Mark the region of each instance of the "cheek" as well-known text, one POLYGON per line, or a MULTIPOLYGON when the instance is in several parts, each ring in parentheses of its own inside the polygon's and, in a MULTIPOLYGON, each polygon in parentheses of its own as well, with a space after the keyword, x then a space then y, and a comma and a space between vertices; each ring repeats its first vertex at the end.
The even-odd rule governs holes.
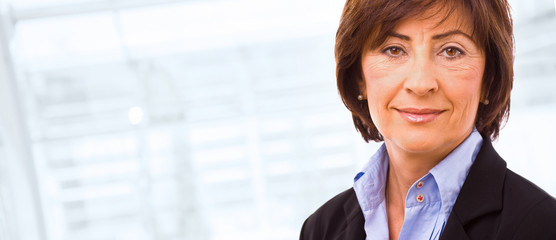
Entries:
POLYGON ((363 66, 363 74, 365 81, 369 112, 374 123, 377 128, 380 129, 389 121, 388 108, 390 103, 395 96, 400 86, 402 81, 400 81, 401 77, 397 75, 401 72, 398 67, 393 66, 387 62, 380 61, 369 62, 363 66))
POLYGON ((365 78, 374 79, 390 78, 395 74, 399 72, 404 67, 406 60, 402 59, 403 60, 393 60, 385 56, 378 54, 369 53, 368 55, 362 57, 362 69, 365 75, 365 78))
POLYGON ((392 90, 399 86, 401 77, 398 76, 401 72, 402 65, 394 63, 383 57, 371 56, 367 56, 362 63, 363 75, 367 87, 365 92, 368 94, 368 98, 377 101, 381 101, 385 99, 384 96, 392 95, 392 90))
POLYGON ((449 98, 451 98, 455 110, 458 114, 461 121, 469 120, 474 121, 481 95, 481 85, 483 73, 482 68, 475 66, 463 68, 459 68, 458 71, 448 70, 447 73, 448 78, 445 78, 446 80, 443 88, 449 98))
POLYGON ((442 75, 442 79, 445 79, 449 85, 461 90, 462 94, 474 94, 477 90, 477 88, 480 93, 481 84, 484 71, 484 57, 470 57, 462 62, 454 65, 440 65, 440 71, 442 75))

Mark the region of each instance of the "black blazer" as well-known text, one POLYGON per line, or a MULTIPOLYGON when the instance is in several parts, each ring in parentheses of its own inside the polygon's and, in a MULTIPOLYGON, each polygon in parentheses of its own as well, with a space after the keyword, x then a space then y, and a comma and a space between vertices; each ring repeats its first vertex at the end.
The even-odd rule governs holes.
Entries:
MULTIPOLYGON (((534 184, 506 168, 506 163, 496 152, 489 141, 483 141, 482 146, 471 168, 454 205, 440 239, 445 240, 493 239, 508 240, 556 240, 556 199, 552 197, 534 184)), ((339 194, 327 202, 308 218, 303 225, 300 240, 314 240, 318 239, 335 240, 364 240, 366 236, 364 228, 364 217, 353 189, 349 189, 339 194)))

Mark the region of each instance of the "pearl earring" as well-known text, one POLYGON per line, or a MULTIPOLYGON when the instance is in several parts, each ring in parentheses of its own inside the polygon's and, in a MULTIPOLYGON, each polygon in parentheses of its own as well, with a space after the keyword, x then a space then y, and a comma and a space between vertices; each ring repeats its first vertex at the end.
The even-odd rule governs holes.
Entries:
POLYGON ((363 96, 364 95, 359 94, 357 97, 358 100, 361 101, 364 99, 363 96))

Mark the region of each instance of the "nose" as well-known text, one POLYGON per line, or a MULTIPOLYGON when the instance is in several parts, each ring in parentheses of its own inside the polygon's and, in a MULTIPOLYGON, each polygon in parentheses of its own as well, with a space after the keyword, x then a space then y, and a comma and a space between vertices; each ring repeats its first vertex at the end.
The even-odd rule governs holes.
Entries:
POLYGON ((404 87, 407 92, 414 94, 418 96, 424 96, 428 94, 436 92, 438 89, 438 84, 434 70, 434 65, 431 60, 425 57, 422 57, 414 59, 408 72, 407 71, 406 79, 404 83, 404 87))

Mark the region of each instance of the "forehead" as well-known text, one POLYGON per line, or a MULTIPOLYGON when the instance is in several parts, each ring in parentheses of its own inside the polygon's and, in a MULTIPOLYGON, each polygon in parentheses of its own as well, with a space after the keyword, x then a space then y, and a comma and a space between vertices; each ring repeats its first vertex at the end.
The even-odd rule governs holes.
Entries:
POLYGON ((455 29, 464 31, 471 34, 472 30, 472 17, 468 9, 462 5, 453 3, 452 5, 446 6, 435 6, 420 12, 416 12, 407 15, 407 17, 400 19, 393 29, 397 29, 405 25, 416 25, 414 24, 424 25, 428 28, 433 29, 455 29))
POLYGON ((398 33, 406 33, 427 31, 436 32, 441 32, 459 30, 471 36, 473 32, 471 18, 470 14, 467 14, 462 8, 452 10, 448 9, 430 9, 423 13, 419 14, 400 20, 391 31, 398 33))
POLYGON ((471 13, 470 7, 466 5, 464 1, 457 0, 388 0, 386 1, 376 1, 386 5, 374 5, 362 12, 368 14, 359 29, 358 34, 364 35, 364 39, 361 46, 363 52, 367 50, 379 48, 386 40, 390 36, 394 33, 396 29, 408 22, 415 21, 431 21, 433 27, 451 27, 451 30, 459 30, 471 36, 476 44, 477 43, 474 26, 475 23, 471 13), (391 4, 385 4, 391 1, 396 2, 395 7, 387 7, 391 4))

